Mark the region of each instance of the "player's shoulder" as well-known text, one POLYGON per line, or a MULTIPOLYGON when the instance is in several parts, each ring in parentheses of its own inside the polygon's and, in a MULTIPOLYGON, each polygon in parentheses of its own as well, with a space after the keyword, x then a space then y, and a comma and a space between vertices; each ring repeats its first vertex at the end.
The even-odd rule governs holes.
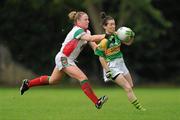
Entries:
POLYGON ((82 33, 80 32, 85 32, 83 28, 82 30, 82 28, 78 26, 74 26, 72 30, 72 31, 76 33, 76 32, 80 33, 78 32, 82 33))
POLYGON ((107 43, 108 39, 107 41, 107 38, 103 38, 101 41, 101 43, 107 43))
POLYGON ((80 27, 76 26, 74 26, 72 30, 73 36, 73 38, 75 38, 79 39, 82 35, 86 34, 85 30, 80 27))
POLYGON ((101 46, 104 48, 107 46, 107 41, 109 41, 105 38, 101 40, 99 44, 101 46))

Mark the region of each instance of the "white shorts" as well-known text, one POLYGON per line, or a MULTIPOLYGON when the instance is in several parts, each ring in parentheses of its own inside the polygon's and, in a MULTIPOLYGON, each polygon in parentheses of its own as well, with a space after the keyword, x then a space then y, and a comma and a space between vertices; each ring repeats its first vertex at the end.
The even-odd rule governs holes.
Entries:
POLYGON ((76 64, 74 62, 74 61, 67 57, 63 54, 60 52, 56 55, 55 59, 56 67, 57 68, 59 69, 57 70, 61 70, 61 69, 66 67, 75 65, 76 66, 76 64))
MULTIPOLYGON (((114 59, 114 60, 107 63, 108 66, 112 73, 112 77, 116 77, 118 74, 122 74, 125 75, 129 73, 129 71, 126 66, 124 62, 123 58, 116 58, 118 59, 114 59)), ((104 80, 106 82, 110 81, 106 76, 105 68, 104 70, 103 68, 104 80)))

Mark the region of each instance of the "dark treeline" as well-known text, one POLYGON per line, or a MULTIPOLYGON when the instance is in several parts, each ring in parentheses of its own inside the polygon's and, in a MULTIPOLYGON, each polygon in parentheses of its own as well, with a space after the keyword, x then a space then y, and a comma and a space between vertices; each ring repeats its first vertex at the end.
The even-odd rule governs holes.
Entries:
MULTIPOLYGON (((0 0, 0 44, 7 45, 11 52, 13 60, 32 70, 37 74, 50 74, 54 66, 54 57, 59 50, 66 35, 73 25, 68 19, 67 15, 72 10, 82 10, 89 13, 92 22, 91 23, 90 29, 93 33, 97 33, 99 28, 100 28, 99 23, 94 24, 91 15, 98 16, 100 11, 104 11, 113 16, 118 21, 116 26, 129 26, 136 32, 136 40, 133 45, 129 47, 123 46, 122 48, 127 65, 133 73, 142 83, 151 82, 159 82, 180 83, 180 53, 179 40, 180 36, 179 31, 180 25, 179 23, 180 19, 178 15, 180 11, 177 0, 144 0, 144 2, 133 0, 128 1, 124 0, 117 0, 109 2, 108 0, 99 0, 83 2, 82 0, 73 1, 69 0, 55 0, 51 1, 47 0, 0 0), (90 8, 99 7, 95 12, 91 13, 90 8)), ((97 76, 102 80, 101 69, 97 56, 94 56, 90 47, 85 48, 80 57, 78 65, 90 76, 97 76), (93 68, 94 74, 92 71, 93 68)))

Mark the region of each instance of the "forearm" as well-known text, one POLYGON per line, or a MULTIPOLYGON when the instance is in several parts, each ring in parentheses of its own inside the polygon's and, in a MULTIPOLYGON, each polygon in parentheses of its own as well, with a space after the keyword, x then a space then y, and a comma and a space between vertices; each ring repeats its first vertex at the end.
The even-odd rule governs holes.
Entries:
POLYGON ((105 38, 105 34, 101 34, 103 35, 92 35, 90 39, 91 42, 94 42, 99 41, 105 38))
POLYGON ((86 34, 82 36, 81 39, 84 40, 92 42, 96 42, 101 40, 105 38, 105 34, 97 35, 92 35, 86 34))
POLYGON ((104 68, 106 72, 109 71, 109 67, 108 67, 107 63, 103 57, 99 57, 100 62, 103 68, 104 68))

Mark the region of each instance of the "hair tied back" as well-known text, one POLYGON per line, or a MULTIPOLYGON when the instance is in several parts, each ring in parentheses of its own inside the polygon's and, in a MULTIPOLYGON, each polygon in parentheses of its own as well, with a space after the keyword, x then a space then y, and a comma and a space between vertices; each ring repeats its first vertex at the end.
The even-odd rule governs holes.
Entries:
POLYGON ((106 13, 105 12, 101 12, 100 14, 101 18, 102 19, 106 18, 106 13))

